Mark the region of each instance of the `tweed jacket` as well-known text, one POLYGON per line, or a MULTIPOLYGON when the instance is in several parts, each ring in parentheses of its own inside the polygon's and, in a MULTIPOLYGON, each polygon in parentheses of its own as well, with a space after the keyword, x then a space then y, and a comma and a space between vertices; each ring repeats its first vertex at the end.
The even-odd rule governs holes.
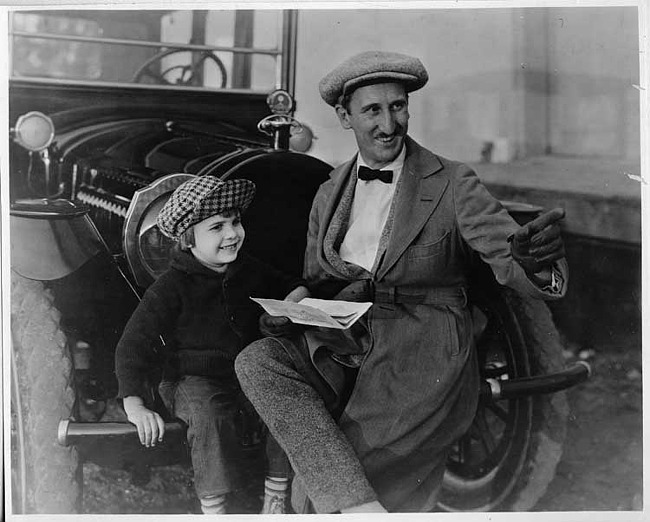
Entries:
MULTIPOLYGON (((376 302, 355 329, 344 332, 321 329, 308 329, 305 334, 312 362, 335 390, 339 383, 336 372, 331 370, 331 358, 347 354, 362 354, 363 358, 353 392, 338 423, 355 449, 381 502, 391 511, 420 511, 434 508, 441 459, 453 441, 467 430, 475 413, 479 389, 478 368, 473 350, 472 319, 465 299, 452 298, 468 286, 471 255, 475 252, 490 266, 498 282, 530 296, 543 299, 557 299, 565 293, 568 278, 566 262, 562 260, 558 266, 564 282, 560 292, 555 294, 540 289, 527 278, 522 268, 512 259, 507 237, 519 227, 503 207, 487 190, 468 166, 437 156, 407 137, 405 162, 395 199, 392 228, 383 256, 364 282, 393 296, 414 295, 422 297, 422 302, 403 300, 376 302)), ((355 158, 333 170, 330 179, 321 186, 314 200, 310 218, 303 275, 316 297, 354 299, 349 290, 357 288, 358 282, 346 277, 329 262, 323 247, 326 234, 355 163, 355 158)))

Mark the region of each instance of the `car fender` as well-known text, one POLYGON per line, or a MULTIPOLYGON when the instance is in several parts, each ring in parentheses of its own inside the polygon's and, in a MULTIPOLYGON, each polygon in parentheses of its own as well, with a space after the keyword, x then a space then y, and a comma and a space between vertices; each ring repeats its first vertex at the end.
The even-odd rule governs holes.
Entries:
POLYGON ((104 248, 102 240, 86 213, 86 209, 76 206, 58 207, 50 202, 40 201, 25 203, 13 204, 10 213, 10 228, 11 262, 12 269, 23 277, 36 280, 53 280, 62 278, 75 271, 104 248))

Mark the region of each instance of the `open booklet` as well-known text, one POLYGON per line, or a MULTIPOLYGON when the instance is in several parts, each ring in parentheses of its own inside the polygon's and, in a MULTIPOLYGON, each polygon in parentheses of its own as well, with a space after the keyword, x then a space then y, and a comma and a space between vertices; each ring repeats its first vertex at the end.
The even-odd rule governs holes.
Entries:
POLYGON ((285 316, 295 323, 307 325, 340 329, 348 328, 364 315, 371 306, 372 302, 352 302, 333 300, 326 300, 311 298, 304 298, 298 303, 289 301, 258 298, 250 298, 261 305, 267 313, 273 316, 285 316))

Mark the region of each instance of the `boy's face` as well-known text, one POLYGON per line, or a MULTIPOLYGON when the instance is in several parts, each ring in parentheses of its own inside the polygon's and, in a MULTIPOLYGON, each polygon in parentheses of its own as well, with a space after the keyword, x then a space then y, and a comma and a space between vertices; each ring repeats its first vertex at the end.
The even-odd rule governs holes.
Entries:
POLYGON ((190 249, 197 260, 207 267, 218 272, 225 272, 228 265, 236 259, 245 237, 245 233, 239 211, 232 211, 222 214, 218 214, 208 218, 194 225, 195 246, 190 249))

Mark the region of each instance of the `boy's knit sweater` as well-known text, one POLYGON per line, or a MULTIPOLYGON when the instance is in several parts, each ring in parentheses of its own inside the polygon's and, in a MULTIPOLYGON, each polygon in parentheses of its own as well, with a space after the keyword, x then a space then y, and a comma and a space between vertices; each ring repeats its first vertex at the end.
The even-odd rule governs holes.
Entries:
POLYGON ((127 324, 116 349, 116 371, 119 387, 119 398, 134 395, 144 397, 146 392, 143 386, 152 370, 164 367, 164 378, 173 379, 183 375, 209 376, 227 380, 235 380, 233 362, 238 353, 259 336, 258 321, 262 309, 249 297, 264 297, 282 299, 296 287, 305 283, 302 279, 288 276, 258 260, 241 252, 235 262, 229 265, 225 273, 217 273, 198 262, 190 252, 174 249, 169 269, 150 286, 127 324), (165 348, 160 349, 160 335, 165 340, 165 348))

